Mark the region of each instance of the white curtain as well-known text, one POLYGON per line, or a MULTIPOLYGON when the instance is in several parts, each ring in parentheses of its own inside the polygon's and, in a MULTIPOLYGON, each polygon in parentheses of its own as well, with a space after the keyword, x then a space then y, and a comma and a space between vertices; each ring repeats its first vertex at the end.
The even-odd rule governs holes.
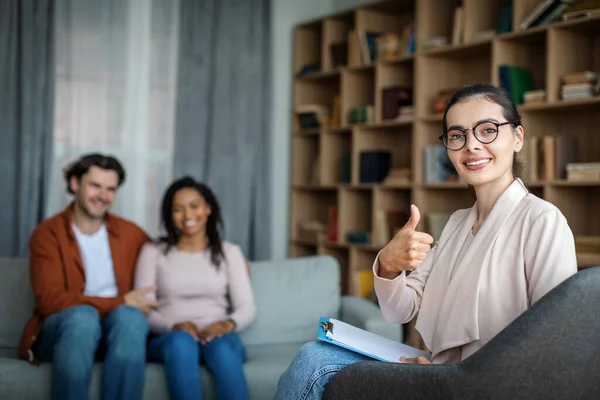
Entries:
POLYGON ((56 96, 52 177, 47 214, 51 215, 63 209, 72 198, 66 193, 62 170, 70 162, 86 152, 110 153, 120 159, 126 169, 126 181, 117 193, 112 212, 137 223, 153 237, 159 232, 159 207, 163 192, 172 179, 176 84, 178 51, 179 0, 58 0, 56 10, 56 96))

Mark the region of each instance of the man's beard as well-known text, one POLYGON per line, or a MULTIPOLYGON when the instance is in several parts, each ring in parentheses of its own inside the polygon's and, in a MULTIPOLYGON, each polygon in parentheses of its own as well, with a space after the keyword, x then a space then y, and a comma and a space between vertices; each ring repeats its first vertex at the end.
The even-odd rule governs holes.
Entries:
POLYGON ((77 204, 79 208, 88 218, 93 219, 104 219, 105 215, 106 215, 107 211, 102 212, 100 215, 96 214, 95 214, 89 209, 85 203, 81 198, 77 197, 76 200, 77 204))

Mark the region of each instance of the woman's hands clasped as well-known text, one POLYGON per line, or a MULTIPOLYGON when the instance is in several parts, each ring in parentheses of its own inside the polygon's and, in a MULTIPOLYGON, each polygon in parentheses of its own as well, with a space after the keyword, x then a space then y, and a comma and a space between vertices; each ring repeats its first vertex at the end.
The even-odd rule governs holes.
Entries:
POLYGON ((173 326, 173 330, 182 330, 188 332, 197 341, 203 344, 207 344, 216 337, 220 337, 226 334, 233 332, 235 328, 234 324, 229 320, 216 322, 202 329, 197 327, 195 324, 190 321, 176 324, 173 326))
POLYGON ((400 229, 392 239, 381 251, 379 255, 379 270, 378 275, 383 278, 389 279, 393 279, 397 277, 403 272, 407 270, 413 270, 421 265, 426 258, 434 241, 433 237, 426 233, 417 231, 416 228, 420 220, 420 214, 418 209, 415 205, 411 205, 411 215, 404 227, 400 229))

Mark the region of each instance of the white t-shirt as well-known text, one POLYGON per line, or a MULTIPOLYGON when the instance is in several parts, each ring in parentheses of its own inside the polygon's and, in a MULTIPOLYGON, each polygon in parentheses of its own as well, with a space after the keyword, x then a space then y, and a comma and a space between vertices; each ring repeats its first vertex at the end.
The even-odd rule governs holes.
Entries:
POLYGON ((118 290, 115 279, 113 262, 108 237, 108 233, 105 225, 102 225, 98 231, 90 235, 83 234, 73 223, 73 230, 76 236, 85 270, 86 280, 84 295, 88 296, 103 297, 114 297, 118 295, 118 290))

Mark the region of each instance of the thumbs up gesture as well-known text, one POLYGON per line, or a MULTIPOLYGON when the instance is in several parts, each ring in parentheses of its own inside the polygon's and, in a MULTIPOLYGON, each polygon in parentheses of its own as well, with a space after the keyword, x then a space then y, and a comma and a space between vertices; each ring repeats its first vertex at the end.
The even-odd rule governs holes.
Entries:
POLYGON ((392 239, 381 251, 379 257, 379 270, 378 275, 384 278, 393 279, 406 270, 412 270, 420 266, 426 258, 429 251, 434 240, 429 234, 417 231, 416 228, 420 220, 420 214, 418 209, 415 205, 411 205, 411 215, 408 221, 392 239))

